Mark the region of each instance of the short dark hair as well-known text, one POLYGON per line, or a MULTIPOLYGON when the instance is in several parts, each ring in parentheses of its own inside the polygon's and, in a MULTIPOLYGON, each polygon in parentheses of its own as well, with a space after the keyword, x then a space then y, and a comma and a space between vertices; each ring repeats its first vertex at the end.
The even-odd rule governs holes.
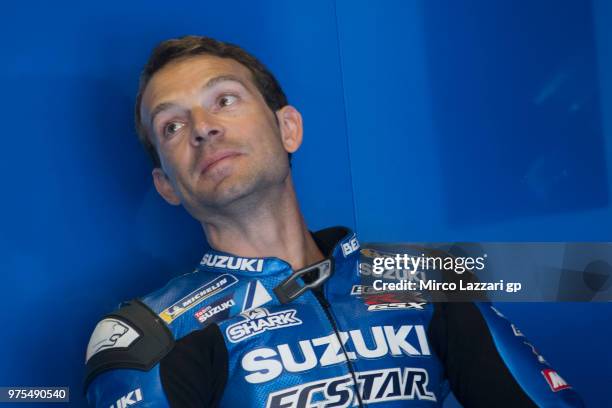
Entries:
POLYGON ((211 55, 216 57, 233 59, 247 68, 251 73, 255 84, 270 109, 275 112, 289 103, 280 85, 274 76, 257 58, 238 46, 208 37, 191 35, 163 41, 154 48, 140 76, 139 86, 135 106, 135 126, 140 141, 151 158, 155 167, 161 167, 160 157, 148 134, 147 129, 143 126, 140 111, 143 93, 154 74, 170 63, 179 60, 201 55, 211 55))

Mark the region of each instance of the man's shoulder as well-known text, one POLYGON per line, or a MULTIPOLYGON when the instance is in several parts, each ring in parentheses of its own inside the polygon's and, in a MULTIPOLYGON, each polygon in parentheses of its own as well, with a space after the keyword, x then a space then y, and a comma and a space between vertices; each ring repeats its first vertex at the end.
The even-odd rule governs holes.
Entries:
POLYGON ((203 270, 196 271, 174 278, 163 287, 139 299, 154 312, 171 330, 177 339, 195 328, 201 328, 202 324, 207 322, 203 319, 197 320, 197 312, 202 309, 221 301, 233 293, 242 277, 229 273, 220 273, 203 270))
POLYGON ((148 371, 164 357, 172 348, 174 344, 174 337, 170 330, 150 308, 137 299, 125 303, 115 311, 106 315, 95 327, 88 343, 86 354, 86 373, 85 388, 98 374, 116 368, 127 368, 148 371))
POLYGON ((234 275, 197 270, 175 277, 162 287, 144 296, 123 303, 114 311, 106 315, 98 322, 91 335, 86 352, 86 385, 100 373, 117 368, 127 368, 148 371, 164 357, 173 347, 176 340, 204 326, 191 315, 219 300, 218 295, 239 281, 234 275))
MULTIPOLYGON (((143 303, 149 307, 155 314, 160 314, 171 305, 179 301, 184 297, 195 291, 199 288, 206 285, 206 283, 212 281, 220 275, 197 269, 192 272, 186 273, 175 277, 169 281, 163 286, 145 295, 137 298, 143 303)), ((163 319, 166 323, 170 323, 169 319, 163 319)))

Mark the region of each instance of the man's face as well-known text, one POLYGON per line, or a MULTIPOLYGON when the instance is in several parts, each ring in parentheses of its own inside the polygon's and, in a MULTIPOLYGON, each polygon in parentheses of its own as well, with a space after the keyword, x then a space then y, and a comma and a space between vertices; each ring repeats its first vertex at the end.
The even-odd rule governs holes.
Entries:
MULTIPOLYGON (((143 124, 147 129, 161 159, 161 169, 155 169, 153 175, 157 190, 172 204, 183 204, 189 212, 197 218, 204 211, 214 211, 254 192, 265 191, 267 187, 280 183, 287 178, 289 171, 287 152, 298 149, 290 140, 288 144, 282 115, 279 110, 281 126, 253 82, 250 71, 235 60, 204 55, 192 57, 171 63, 156 73, 148 84, 143 95, 141 113, 143 124)), ((300 138, 301 142, 301 122, 300 118, 300 138)))

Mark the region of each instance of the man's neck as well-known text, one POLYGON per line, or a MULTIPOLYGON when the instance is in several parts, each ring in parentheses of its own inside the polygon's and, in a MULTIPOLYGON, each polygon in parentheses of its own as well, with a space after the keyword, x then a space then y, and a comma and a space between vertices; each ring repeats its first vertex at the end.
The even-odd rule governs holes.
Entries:
POLYGON ((323 255, 314 241, 307 227, 299 207, 290 175, 282 189, 274 194, 270 194, 248 210, 233 216, 217 217, 201 222, 209 243, 214 249, 246 257, 276 257, 289 263, 295 271, 323 259, 323 255))

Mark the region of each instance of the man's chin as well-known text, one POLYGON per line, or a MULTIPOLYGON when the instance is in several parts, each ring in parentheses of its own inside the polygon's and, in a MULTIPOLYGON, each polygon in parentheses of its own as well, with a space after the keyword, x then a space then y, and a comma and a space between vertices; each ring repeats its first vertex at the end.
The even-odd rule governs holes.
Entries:
POLYGON ((200 205, 213 209, 217 209, 221 211, 245 199, 249 196, 253 189, 241 183, 235 183, 223 182, 218 184, 213 191, 205 192, 199 195, 198 201, 200 205))

